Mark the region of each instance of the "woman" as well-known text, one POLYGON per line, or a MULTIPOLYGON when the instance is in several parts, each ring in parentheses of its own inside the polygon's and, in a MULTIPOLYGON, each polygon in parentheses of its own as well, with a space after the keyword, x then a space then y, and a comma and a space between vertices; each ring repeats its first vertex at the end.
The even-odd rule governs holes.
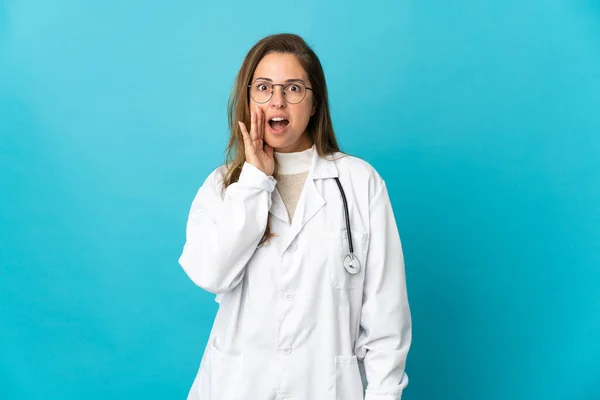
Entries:
POLYGON ((299 36, 287 34, 265 37, 249 51, 237 75, 229 106, 230 138, 226 165, 217 169, 206 179, 192 203, 187 226, 187 239, 179 262, 191 279, 200 287, 215 294, 220 305, 199 369, 188 398, 202 400, 268 400, 281 399, 312 400, 398 400, 408 381, 405 371, 405 363, 411 340, 411 321, 406 290, 402 248, 385 182, 366 161, 340 153, 331 123, 325 78, 319 59, 299 36))

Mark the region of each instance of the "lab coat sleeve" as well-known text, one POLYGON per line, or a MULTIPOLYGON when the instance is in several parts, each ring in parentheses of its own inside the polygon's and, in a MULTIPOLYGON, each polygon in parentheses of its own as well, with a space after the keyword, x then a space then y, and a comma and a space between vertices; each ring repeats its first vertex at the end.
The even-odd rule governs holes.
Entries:
POLYGON ((209 176, 199 190, 192 203, 186 229, 186 241, 179 262, 186 273, 195 284, 209 292, 217 294, 233 290, 243 278, 246 265, 252 256, 265 232, 271 200, 271 193, 275 187, 276 181, 249 163, 245 163, 238 181, 228 186, 223 197, 221 189, 222 174, 217 170, 209 176))
POLYGON ((355 352, 359 359, 364 359, 364 364, 367 383, 365 400, 400 400, 403 389, 408 385, 408 378, 405 372, 406 359, 411 342, 411 318, 407 294, 405 275, 404 258, 400 238, 385 183, 382 181, 370 205, 370 233, 361 316, 360 333, 356 343, 355 352))

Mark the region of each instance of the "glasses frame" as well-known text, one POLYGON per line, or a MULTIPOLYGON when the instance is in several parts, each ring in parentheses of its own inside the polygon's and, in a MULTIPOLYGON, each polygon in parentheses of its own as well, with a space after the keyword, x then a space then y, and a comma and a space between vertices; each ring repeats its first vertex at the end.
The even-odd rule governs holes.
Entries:
POLYGON ((306 86, 303 82, 297 81, 289 82, 285 84, 276 84, 266 81, 263 83, 271 85, 271 92, 267 100, 260 102, 253 98, 251 92, 252 86, 258 82, 263 82, 256 79, 255 81, 248 85, 249 93, 250 98, 254 101, 259 104, 263 104, 267 103, 272 99, 274 91, 276 86, 282 86, 282 93, 283 97, 287 103, 292 104, 298 104, 302 102, 305 98, 307 92, 305 91, 302 99, 297 102, 290 102, 285 96, 285 87, 289 85, 300 84, 306 89, 314 92, 313 88, 306 86))

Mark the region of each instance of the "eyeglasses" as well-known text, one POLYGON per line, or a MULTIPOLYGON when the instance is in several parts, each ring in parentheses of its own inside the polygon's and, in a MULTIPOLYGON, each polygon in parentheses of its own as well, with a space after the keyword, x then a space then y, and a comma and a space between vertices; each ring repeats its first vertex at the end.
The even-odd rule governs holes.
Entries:
POLYGON ((305 98, 307 90, 313 90, 313 89, 305 86, 302 82, 298 81, 291 82, 284 84, 276 84, 266 81, 257 81, 247 86, 250 90, 250 95, 253 100, 258 103, 265 103, 269 101, 273 94, 275 86, 281 86, 286 103, 295 104, 302 102, 301 101, 305 98))

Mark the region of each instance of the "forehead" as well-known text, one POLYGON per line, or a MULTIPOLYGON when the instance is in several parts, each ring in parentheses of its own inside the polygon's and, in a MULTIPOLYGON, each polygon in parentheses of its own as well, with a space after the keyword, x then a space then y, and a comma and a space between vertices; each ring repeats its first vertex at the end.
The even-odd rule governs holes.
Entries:
POLYGON ((306 72, 294 55, 285 53, 269 53, 262 58, 257 67, 251 80, 253 80, 259 77, 268 78, 276 82, 282 82, 289 79, 301 79, 308 83, 308 77, 306 72))

